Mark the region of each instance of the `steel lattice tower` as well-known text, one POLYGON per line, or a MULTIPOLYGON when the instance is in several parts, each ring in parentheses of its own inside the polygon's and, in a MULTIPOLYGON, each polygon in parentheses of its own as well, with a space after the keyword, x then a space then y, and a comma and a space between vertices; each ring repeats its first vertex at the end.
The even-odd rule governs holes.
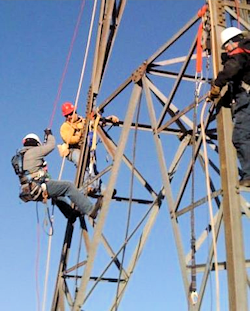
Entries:
MULTIPOLYGON (((120 96, 124 94, 127 98, 122 107, 123 118, 118 126, 108 132, 105 128, 99 126, 97 131, 101 144, 99 148, 108 153, 112 159, 112 165, 103 164, 99 175, 106 180, 106 188, 103 206, 96 223, 86 218, 81 220, 81 236, 84 241, 78 263, 72 262, 70 254, 76 231, 71 223, 67 225, 51 310, 81 310, 90 299, 96 299, 95 292, 101 284, 105 284, 105 290, 113 290, 113 298, 110 302, 110 311, 118 310, 125 291, 149 236, 163 203, 167 203, 183 281, 187 304, 187 310, 202 310, 203 299, 208 285, 208 280, 214 269, 214 251, 211 239, 211 224, 208 218, 207 204, 208 198, 205 185, 204 156, 200 120, 200 115, 206 93, 200 94, 191 102, 183 102, 183 92, 193 92, 198 82, 205 86, 220 70, 220 32, 230 23, 234 23, 237 18, 235 1, 211 0, 207 1, 208 9, 204 17, 195 16, 151 56, 145 61, 102 103, 97 102, 104 75, 125 6, 126 0, 102 0, 100 7, 100 14, 91 84, 90 83, 86 113, 88 125, 88 114, 96 107, 101 111, 112 105, 118 105, 120 96), (212 64, 213 70, 209 77, 198 77, 194 75, 195 69, 197 37, 192 30, 205 17, 206 41, 204 45, 209 56, 203 53, 204 62, 212 64), (105 224, 118 215, 119 205, 128 209, 128 216, 123 225, 126 230, 116 229, 115 238, 106 229, 105 224), (192 38, 189 45, 182 49, 183 54, 173 58, 176 45, 181 45, 184 37, 192 38), (193 223, 195 235, 193 250, 190 246, 190 218, 195 214, 193 223), (190 291, 195 288, 198 294, 197 303, 193 305, 190 301, 190 291), (147 166, 161 174, 162 179, 157 181, 149 173, 147 166), (119 195, 121 186, 125 180, 129 180, 124 196, 119 195), (148 143, 154 144, 154 150, 147 151, 148 143), (101 256, 101 269, 94 269, 101 256), (79 279, 77 289, 70 281, 79 279), (191 190, 197 194, 190 200, 191 190), (113 189, 119 190, 113 198, 113 189), (204 252, 204 245, 208 245, 208 251, 204 252), (151 156, 145 157, 145 151, 151 156)), ((205 124, 209 163, 211 192, 216 236, 218 249, 225 247, 224 258, 218 262, 219 270, 226 270, 228 283, 228 293, 230 310, 248 311, 247 293, 250 282, 247 272, 248 262, 245 257, 242 217, 250 217, 249 206, 238 186, 238 171, 235 151, 231 142, 232 128, 231 111, 225 108, 215 109, 213 105, 206 112, 205 124)), ((85 142, 81 151, 81 164, 78 168, 76 178, 76 186, 82 185, 87 161, 87 142, 88 126, 85 128, 85 142)), ((239 21, 246 30, 250 30, 249 8, 248 0, 239 2, 240 17, 239 21)))

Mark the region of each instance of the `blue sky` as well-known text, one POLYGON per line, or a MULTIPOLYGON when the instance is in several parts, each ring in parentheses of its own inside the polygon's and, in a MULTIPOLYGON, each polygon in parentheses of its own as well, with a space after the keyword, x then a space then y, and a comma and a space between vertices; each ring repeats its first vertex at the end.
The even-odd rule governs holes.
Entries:
MULTIPOLYGON (((36 210, 35 203, 24 204, 18 198, 18 182, 9 161, 17 149, 21 147, 22 138, 29 132, 34 132, 43 137, 43 130, 48 126, 62 73, 65 63, 79 10, 81 1, 39 1, 5 0, 0 2, 1 27, 0 32, 1 42, 0 75, 1 85, 0 92, 1 108, 2 155, 0 160, 1 170, 2 202, 0 212, 1 273, 2 283, 0 294, 0 309, 7 311, 19 310, 32 311, 37 309, 36 287, 37 281, 40 288, 40 298, 42 294, 47 248, 47 236, 42 229, 44 206, 39 204, 40 232, 39 276, 36 280, 37 232, 36 210)), ((128 0, 127 4, 108 69, 104 79, 99 99, 99 103, 111 93, 146 59, 150 56, 186 23, 193 17, 205 2, 198 0, 153 0, 128 0)), ((172 233, 165 202, 164 208, 157 220, 123 301, 119 310, 124 311, 150 311, 173 310, 182 311, 187 309, 172 233)), ((62 142, 58 130, 63 120, 60 109, 61 104, 65 101, 74 101, 78 85, 91 13, 91 1, 86 1, 82 21, 71 58, 52 128, 58 143, 62 142)), ((50 307, 66 224, 65 218, 56 210, 50 275, 49 282, 47 311, 50 307)), ((91 43, 91 47, 79 103, 79 112, 84 115, 86 98, 90 80, 95 41, 95 35, 91 43)), ((56 149, 47 159, 49 163, 49 169, 53 177, 57 179, 62 161, 56 149)), ((67 162, 62 178, 74 181, 75 167, 67 162)), ((86 311, 102 310, 99 304, 107 298, 104 293, 100 291, 100 300, 93 305, 89 305, 86 311)), ((106 109, 105 114, 113 113, 123 118, 123 106, 106 109)), ((107 230, 114 233, 116 229, 113 222, 109 221, 107 230)), ((226 300, 222 296, 222 310, 226 310, 226 300)), ((208 298, 207 307, 201 310, 210 310, 211 299, 208 298)), ((123 211, 116 220, 122 225, 123 211)), ((156 175, 156 179, 160 187, 160 175, 156 175)), ((186 54, 182 51, 177 51, 179 57, 186 54)), ((123 189, 127 189, 126 183, 123 189)))

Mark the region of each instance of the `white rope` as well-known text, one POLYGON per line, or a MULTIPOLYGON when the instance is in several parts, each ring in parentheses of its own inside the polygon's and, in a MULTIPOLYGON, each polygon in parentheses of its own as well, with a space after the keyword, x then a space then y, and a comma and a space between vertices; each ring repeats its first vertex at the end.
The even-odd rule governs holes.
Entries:
MULTIPOLYGON (((86 63, 89 50, 90 43, 92 34, 93 26, 95 15, 97 3, 97 0, 95 0, 93 7, 92 15, 91 20, 87 43, 85 53, 82 69, 78 88, 75 102, 73 115, 74 115, 77 108, 81 88, 85 71, 86 63)), ((48 280, 50 261, 51 255, 52 235, 52 226, 50 229, 50 233, 48 243, 47 259, 46 268, 46 272, 45 276, 44 287, 43 304, 42 311, 45 311, 46 309, 47 290, 48 284, 48 280)), ((58 180, 61 180, 62 174, 64 167, 65 161, 65 157, 63 157, 62 163, 59 175, 58 180)))
MULTIPOLYGON (((51 225, 49 233, 48 246, 47 254, 46 267, 45 279, 44 283, 44 287, 43 300, 42 311, 45 311, 47 294, 47 288, 49 272, 50 262, 51 254, 52 236, 52 232, 53 230, 51 225)), ((51 223, 53 224, 54 220, 54 219, 55 218, 51 219, 51 223)))
POLYGON ((79 84, 77 94, 75 101, 75 111, 77 106, 80 94, 80 92, 82 85, 84 75, 85 71, 86 64, 89 48, 92 34, 93 26, 95 15, 97 3, 97 0, 95 0, 93 7, 92 15, 91 20, 91 21, 88 38, 84 60, 82 68, 82 70, 79 84))
POLYGON ((205 174, 206 178, 206 184, 208 200, 209 211, 211 224, 212 238, 213 247, 214 251, 214 260, 215 272, 216 294, 216 311, 220 311, 220 291, 219 284, 218 265, 217 248, 216 241, 215 228, 213 215, 212 202, 211 196, 210 179, 208 165, 208 158, 206 142, 206 137, 204 123, 204 115, 206 107, 207 102, 205 102, 202 109, 200 118, 202 137, 204 153, 205 174))
MULTIPOLYGON (((97 1, 98 0, 95 0, 93 7, 92 15, 91 20, 87 43, 85 53, 83 64, 78 87, 77 93, 74 105, 74 109, 73 114, 71 121, 73 123, 74 116, 77 109, 80 93, 83 81, 85 71, 86 63, 88 55, 89 49, 92 33, 94 20, 96 11, 97 1)), ((64 160, 66 158, 64 157, 62 162, 61 171, 61 175, 63 170, 65 162, 64 160)))

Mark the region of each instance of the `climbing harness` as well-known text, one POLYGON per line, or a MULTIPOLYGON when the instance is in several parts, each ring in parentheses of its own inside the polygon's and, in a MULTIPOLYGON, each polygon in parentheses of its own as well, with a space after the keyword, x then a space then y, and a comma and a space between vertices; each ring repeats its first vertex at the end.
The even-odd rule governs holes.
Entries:
POLYGON ((19 196, 21 200, 25 202, 34 201, 41 201, 45 203, 47 202, 48 195, 45 182, 49 178, 46 169, 46 161, 43 161, 42 167, 36 172, 32 173, 28 171, 23 169, 23 162, 24 156, 27 150, 21 149, 22 150, 17 150, 16 155, 12 156, 11 162, 15 172, 18 176, 21 184, 20 187, 20 191, 19 196))

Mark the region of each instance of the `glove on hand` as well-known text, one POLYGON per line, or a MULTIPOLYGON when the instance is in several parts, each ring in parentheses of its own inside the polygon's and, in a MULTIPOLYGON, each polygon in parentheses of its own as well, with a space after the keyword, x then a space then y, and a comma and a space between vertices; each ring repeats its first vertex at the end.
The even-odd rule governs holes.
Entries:
POLYGON ((44 130, 46 136, 47 135, 48 137, 48 135, 52 135, 52 133, 51 129, 47 128, 44 130))
POLYGON ((119 122, 119 118, 118 117, 114 115, 109 115, 111 116, 106 117, 106 120, 108 120, 114 123, 114 125, 117 125, 119 122))
POLYGON ((111 121, 114 123, 119 123, 119 118, 117 116, 113 115, 111 117, 111 121))
POLYGON ((206 100, 207 101, 213 101, 215 99, 219 97, 220 93, 220 87, 219 87, 214 84, 212 84, 211 87, 209 94, 206 100))
POLYGON ((52 135, 52 133, 51 129, 47 128, 44 130, 45 135, 44 136, 44 140, 46 141, 48 136, 51 135, 52 135))

